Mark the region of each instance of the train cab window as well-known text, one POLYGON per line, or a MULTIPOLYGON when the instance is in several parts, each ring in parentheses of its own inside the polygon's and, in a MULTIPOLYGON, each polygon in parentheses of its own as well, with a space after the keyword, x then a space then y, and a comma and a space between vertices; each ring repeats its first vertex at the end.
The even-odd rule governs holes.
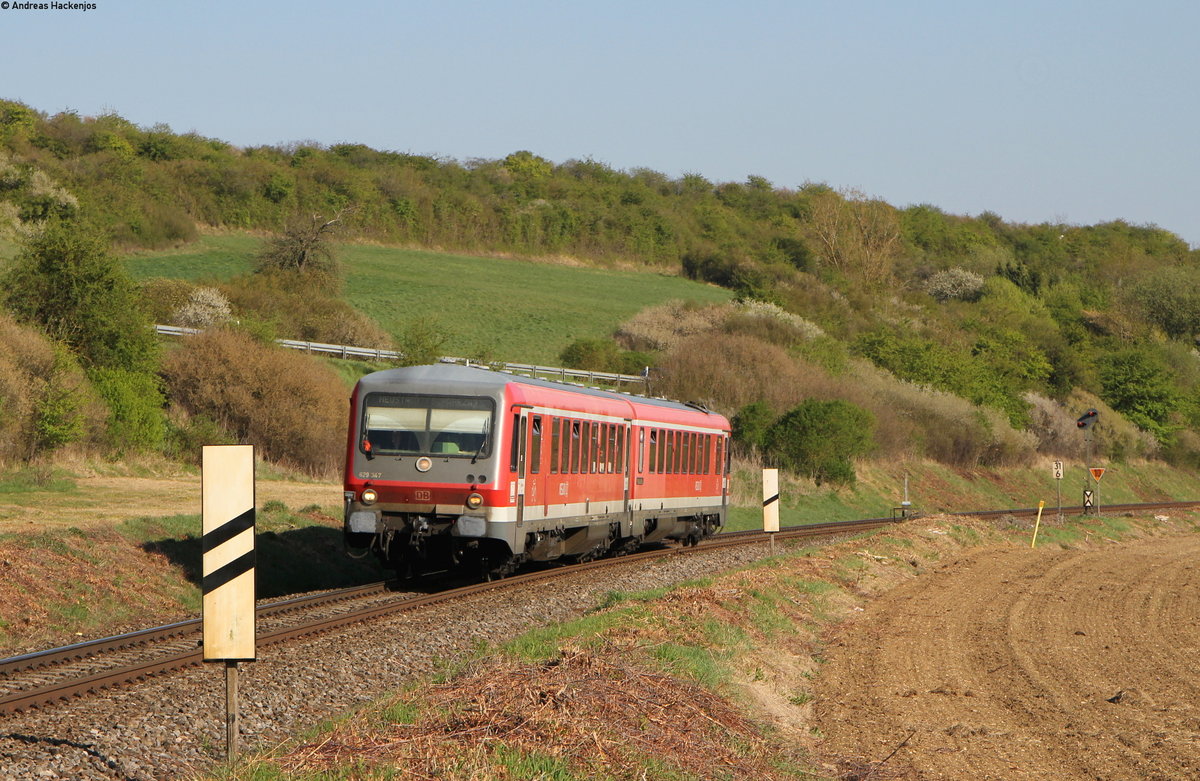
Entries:
POLYGON ((536 415, 531 418, 530 451, 530 472, 536 474, 540 472, 540 468, 542 444, 542 416, 536 415))
POLYGON ((561 419, 557 418, 553 418, 551 422, 551 437, 550 468, 549 470, 551 474, 557 474, 559 470, 560 462, 561 428, 561 419))
POLYGON ((495 404, 491 398, 416 394, 370 393, 365 396, 361 423, 362 439, 360 447, 376 456, 430 454, 471 458, 490 456, 490 435, 495 404))

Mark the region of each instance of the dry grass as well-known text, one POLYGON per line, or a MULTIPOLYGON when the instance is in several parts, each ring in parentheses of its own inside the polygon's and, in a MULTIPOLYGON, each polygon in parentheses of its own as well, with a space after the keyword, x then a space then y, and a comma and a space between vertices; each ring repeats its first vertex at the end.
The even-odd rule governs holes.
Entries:
POLYGON ((673 299, 661 305, 645 308, 621 325, 615 335, 617 341, 624 349, 639 351, 665 351, 674 349, 687 339, 709 332, 719 327, 733 312, 731 305, 721 304, 698 305, 673 299))
POLYGON ((446 684, 431 687, 421 698, 419 714, 409 723, 381 723, 388 711, 412 714, 411 706, 392 703, 368 721, 358 719, 342 724, 318 741, 301 746, 272 760, 286 775, 357 764, 394 770, 398 778, 501 779, 552 777, 525 774, 538 759, 578 778, 644 779, 646 766, 659 763, 698 778, 775 778, 755 726, 729 703, 702 687, 607 656, 567 648, 558 659, 540 663, 486 660, 446 684))

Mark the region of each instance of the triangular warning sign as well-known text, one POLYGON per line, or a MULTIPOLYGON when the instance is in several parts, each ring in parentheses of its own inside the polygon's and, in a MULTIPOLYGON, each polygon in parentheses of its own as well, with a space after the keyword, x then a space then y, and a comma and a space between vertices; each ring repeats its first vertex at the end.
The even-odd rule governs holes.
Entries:
POLYGON ((1092 476, 1096 482, 1099 482, 1101 478, 1105 472, 1105 468, 1099 467, 1094 467, 1089 469, 1092 476))

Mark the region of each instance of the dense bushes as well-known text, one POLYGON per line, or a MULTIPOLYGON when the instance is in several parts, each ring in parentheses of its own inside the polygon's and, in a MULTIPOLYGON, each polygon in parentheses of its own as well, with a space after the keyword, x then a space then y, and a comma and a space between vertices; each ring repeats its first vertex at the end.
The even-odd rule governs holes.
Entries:
POLYGON ((34 329, 19 324, 9 316, 0 313, 0 463, 31 459, 67 444, 87 438, 94 433, 99 406, 83 373, 67 351, 52 343, 34 329))
POLYGON ((190 414, 214 421, 240 441, 258 446, 262 457, 317 474, 328 474, 337 468, 343 454, 348 390, 340 377, 317 360, 304 354, 260 342, 250 336, 234 330, 216 329, 191 338, 166 358, 163 369, 171 399, 190 414))
POLYGON ((843 400, 827 400, 807 399, 783 415, 766 430, 764 437, 764 452, 780 465, 804 476, 810 477, 817 483, 851 484, 856 480, 852 460, 867 454, 873 447, 873 416, 868 412, 843 400))
POLYGON ((4 295, 9 308, 23 320, 36 324, 50 337, 67 345, 85 365, 119 368, 135 371, 154 371, 157 361, 157 340, 143 311, 137 288, 109 251, 107 239, 97 231, 80 224, 53 220, 29 241, 3 278, 4 295))

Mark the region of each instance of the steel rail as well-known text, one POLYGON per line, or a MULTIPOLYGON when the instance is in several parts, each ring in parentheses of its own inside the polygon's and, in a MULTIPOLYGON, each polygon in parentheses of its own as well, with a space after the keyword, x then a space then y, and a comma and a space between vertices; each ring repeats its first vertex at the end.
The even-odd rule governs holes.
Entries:
MULTIPOLYGON (((118 635, 90 640, 51 649, 0 659, 0 680, 19 672, 81 661, 91 657, 180 638, 199 633, 202 627, 202 618, 194 618, 174 623, 118 635)), ((373 595, 387 590, 386 581, 287 599, 264 604, 256 607, 256 616, 260 618, 269 617, 373 595)))
MULTIPOLYGON (((754 530, 722 533, 694 548, 669 547, 514 575, 498 581, 474 584, 392 602, 262 632, 256 637, 258 647, 268 647, 362 622, 501 589, 510 589, 533 583, 633 561, 643 561, 724 547, 766 542, 773 534, 781 539, 834 536, 865 532, 919 517, 881 518, 817 523, 783 528, 777 534, 754 530)), ((203 651, 199 648, 152 660, 18 692, 0 697, 0 715, 34 708, 203 663, 203 651)), ((190 632, 199 633, 200 618, 142 631, 0 660, 0 677, 14 671, 48 666, 54 662, 38 662, 39 658, 80 659, 153 641, 147 639, 160 632, 160 639, 186 636, 190 632)), ((297 611, 379 593, 387 589, 385 582, 308 596, 260 606, 257 613, 259 617, 297 611)), ((1105 505, 1108 512, 1161 509, 1194 508, 1200 505, 1198 501, 1105 505)), ((1021 516, 1037 514, 1035 508, 949 513, 945 514, 984 517, 1021 516)))

